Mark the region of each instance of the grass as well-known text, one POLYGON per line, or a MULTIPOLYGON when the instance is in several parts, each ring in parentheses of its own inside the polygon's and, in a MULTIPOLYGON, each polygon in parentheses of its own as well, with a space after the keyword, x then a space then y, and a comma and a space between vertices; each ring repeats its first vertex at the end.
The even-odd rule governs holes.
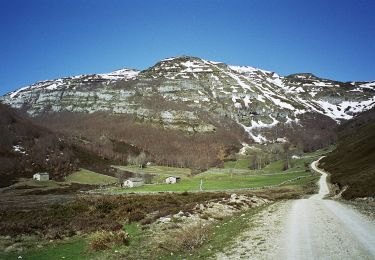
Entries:
POLYGON ((94 252, 88 251, 88 247, 90 240, 89 238, 81 236, 64 241, 55 242, 38 249, 27 250, 19 253, 8 253, 0 252, 0 259, 8 260, 13 259, 18 259, 18 257, 22 255, 22 259, 33 260, 67 259, 116 259, 120 257, 122 259, 127 259, 130 254, 133 259, 137 259, 137 255, 145 252, 139 252, 139 245, 143 242, 145 231, 142 231, 138 223, 132 223, 124 225, 123 230, 127 232, 130 238, 128 246, 121 246, 112 248, 112 249, 100 252, 94 252))
POLYGON ((174 184, 156 184, 146 185, 129 189, 121 189, 117 188, 110 191, 123 192, 163 192, 170 191, 174 192, 195 191, 200 191, 200 183, 203 179, 203 191, 229 190, 234 189, 255 188, 280 184, 285 181, 301 176, 308 176, 309 173, 302 171, 297 171, 288 173, 275 175, 257 175, 235 174, 231 175, 227 173, 211 173, 201 174, 187 179, 183 179, 180 183, 174 184))
POLYGON ((244 169, 248 170, 250 168, 248 168, 250 164, 250 160, 246 158, 242 158, 235 161, 228 161, 224 163, 224 168, 227 169, 231 169, 229 168, 236 169, 244 169))
POLYGON ((81 237, 72 239, 69 240, 51 244, 44 247, 40 249, 32 250, 28 250, 24 252, 14 253, 6 253, 0 252, 0 259, 8 260, 13 259, 17 259, 20 255, 22 259, 35 260, 39 260, 62 259, 91 259, 85 253, 87 245, 87 240, 81 237))
POLYGON ((284 164, 282 160, 275 161, 260 170, 250 170, 248 167, 249 163, 249 159, 244 158, 240 158, 236 161, 231 161, 225 162, 223 168, 212 168, 204 172, 194 176, 191 175, 190 169, 159 166, 152 166, 142 169, 135 166, 116 166, 117 168, 140 174, 145 173, 153 174, 152 184, 142 186, 129 189, 112 188, 110 192, 120 193, 139 192, 170 192, 199 191, 201 180, 203 181, 203 191, 233 190, 251 188, 261 188, 267 186, 271 186, 278 185, 286 181, 299 177, 309 177, 310 173, 306 170, 306 166, 314 160, 326 153, 331 151, 335 147, 331 146, 314 152, 305 154, 303 157, 291 160, 292 166, 289 170, 283 171, 284 164), (171 175, 181 176, 181 182, 176 184, 165 184, 164 179, 171 175))
POLYGON ((39 181, 31 179, 21 178, 23 179, 19 179, 19 181, 11 187, 17 188, 18 187, 24 187, 41 188, 57 188, 61 186, 61 183, 52 180, 44 181, 39 181))
POLYGON ((69 182, 83 184, 92 184, 90 185, 104 184, 113 183, 117 181, 118 180, 114 177, 109 176, 101 174, 84 169, 80 169, 79 171, 75 172, 70 175, 66 177, 66 182, 69 182))
POLYGON ((142 169, 141 169, 137 166, 133 165, 130 165, 126 166, 114 166, 112 167, 131 172, 138 174, 150 174, 154 175, 153 182, 164 182, 165 178, 169 177, 170 176, 178 176, 182 178, 180 179, 185 179, 189 178, 190 175, 191 177, 191 170, 187 168, 165 167, 167 166, 148 166, 142 169))

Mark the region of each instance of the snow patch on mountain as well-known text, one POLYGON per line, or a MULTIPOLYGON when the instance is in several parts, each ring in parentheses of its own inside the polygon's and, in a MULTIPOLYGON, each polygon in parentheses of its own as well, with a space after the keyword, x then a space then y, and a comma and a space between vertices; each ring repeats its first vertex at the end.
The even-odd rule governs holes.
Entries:
POLYGON ((136 78, 140 71, 138 71, 133 69, 123 68, 125 69, 120 69, 109 73, 99 74, 98 74, 101 78, 105 79, 114 80, 128 80, 136 78))
POLYGON ((191 57, 182 56, 168 58, 143 71, 128 69, 121 69, 108 73, 88 75, 81 75, 53 80, 42 81, 15 91, 0 98, 1 102, 7 103, 14 107, 23 107, 26 102, 29 106, 28 113, 34 115, 50 111, 58 112, 67 111, 91 113, 97 111, 106 111, 114 113, 124 113, 137 115, 143 118, 151 118, 157 115, 167 124, 171 124, 175 121, 189 122, 189 118, 179 118, 178 114, 187 116, 184 109, 233 118, 238 118, 238 121, 255 141, 264 142, 266 138, 258 134, 258 129, 274 127, 278 123, 286 123, 297 122, 300 115, 309 112, 324 114, 338 121, 350 119, 357 114, 374 106, 375 82, 360 82, 344 83, 320 78, 308 73, 295 74, 287 76, 281 76, 277 73, 248 66, 237 66, 191 57), (173 107, 182 109, 171 119, 165 114, 165 119, 158 109, 165 110, 164 105, 170 104, 174 101, 173 107), (163 99, 167 103, 157 109, 153 108, 155 96, 163 99), (123 81, 131 81, 123 85, 123 81))

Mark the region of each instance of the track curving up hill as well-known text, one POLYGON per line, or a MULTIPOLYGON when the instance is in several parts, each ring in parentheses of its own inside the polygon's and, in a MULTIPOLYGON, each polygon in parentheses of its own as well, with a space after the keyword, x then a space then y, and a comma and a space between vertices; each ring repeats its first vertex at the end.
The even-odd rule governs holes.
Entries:
POLYGON ((351 207, 340 202, 324 198, 329 192, 326 179, 328 174, 317 167, 319 159, 311 164, 313 169, 321 174, 319 193, 314 195, 307 199, 302 199, 291 201, 278 202, 258 214, 254 220, 255 227, 244 232, 235 243, 234 247, 217 255, 216 259, 375 259, 375 222, 351 207))
POLYGON ((324 197, 329 194, 329 191, 326 179, 328 174, 317 167, 318 161, 314 161, 311 165, 314 170, 322 174, 319 183, 320 188, 318 194, 314 195, 308 199, 303 199, 294 201, 286 224, 285 232, 283 236, 285 239, 281 251, 282 258, 291 259, 375 259, 375 225, 358 212, 337 201, 331 200, 325 200, 324 197))

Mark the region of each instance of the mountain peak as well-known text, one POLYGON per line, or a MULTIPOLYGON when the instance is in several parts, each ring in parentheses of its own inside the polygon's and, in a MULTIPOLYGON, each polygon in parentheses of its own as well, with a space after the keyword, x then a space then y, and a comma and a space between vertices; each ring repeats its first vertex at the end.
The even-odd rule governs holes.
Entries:
POLYGON ((157 63, 153 66, 141 72, 141 75, 154 78, 180 79, 184 79, 195 78, 199 77, 199 73, 210 73, 214 71, 213 65, 218 63, 207 61, 197 57, 187 56, 178 56, 164 59, 157 63))
POLYGON ((139 70, 128 68, 122 68, 109 73, 99 74, 98 75, 104 79, 114 80, 125 79, 125 80, 134 79, 140 72, 139 70))
MULTIPOLYGON (((102 74, 83 75, 40 82, 13 92, 0 98, 1 102, 7 103, 14 107, 23 107, 27 104, 28 112, 33 115, 51 111, 57 112, 64 111, 82 112, 109 111, 114 113, 137 114, 141 117, 154 120, 155 115, 159 115, 161 121, 177 121, 189 124, 194 121, 198 122, 198 111, 209 111, 217 116, 227 115, 251 132, 256 128, 272 127, 279 123, 295 121, 302 115, 308 112, 322 114, 337 120, 344 120, 352 118, 356 114, 375 106, 375 95, 373 82, 354 83, 350 84, 319 78, 310 73, 300 73, 282 77, 275 73, 248 66, 234 66, 185 55, 163 59, 151 67, 141 72, 133 69, 125 68, 102 74), (157 97, 164 101, 155 101, 157 97)), ((204 125, 201 129, 213 129, 204 125)))
POLYGON ((308 80, 315 79, 321 79, 312 73, 293 73, 295 74, 291 74, 287 76, 286 77, 286 78, 303 79, 310 79, 308 80))

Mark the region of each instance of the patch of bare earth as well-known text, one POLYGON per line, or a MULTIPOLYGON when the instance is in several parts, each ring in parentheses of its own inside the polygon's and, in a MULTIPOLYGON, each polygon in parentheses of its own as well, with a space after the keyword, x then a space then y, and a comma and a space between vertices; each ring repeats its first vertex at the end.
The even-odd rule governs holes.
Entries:
POLYGON ((214 258, 219 259, 274 259, 279 251, 280 240, 284 225, 284 222, 288 214, 288 212, 291 206, 291 201, 279 201, 266 208, 257 214, 251 219, 248 220, 252 222, 251 229, 246 230, 237 237, 235 243, 229 248, 224 248, 222 252, 218 253, 214 258))

